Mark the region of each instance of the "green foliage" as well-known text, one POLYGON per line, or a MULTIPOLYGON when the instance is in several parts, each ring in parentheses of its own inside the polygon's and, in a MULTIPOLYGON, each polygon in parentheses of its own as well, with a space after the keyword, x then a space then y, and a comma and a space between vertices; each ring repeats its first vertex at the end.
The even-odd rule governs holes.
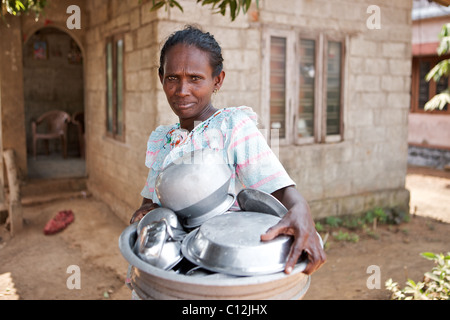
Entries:
POLYGON ((450 23, 446 23, 442 28, 439 35, 440 43, 439 47, 438 48, 438 55, 443 55, 450 52, 450 23))
POLYGON ((324 231, 325 229, 323 225, 319 221, 315 223, 315 228, 318 233, 319 231, 319 233, 324 231))
POLYGON ((379 239, 380 236, 377 232, 377 225, 385 224, 392 225, 399 225, 400 223, 409 221, 409 215, 403 210, 396 208, 389 208, 385 209, 377 207, 359 215, 351 215, 338 217, 334 216, 330 216, 316 222, 316 230, 320 233, 324 233, 332 235, 333 238, 339 241, 343 241, 358 242, 360 239, 358 234, 349 232, 350 231, 361 231, 363 234, 375 239, 379 239))
MULTIPOLYGON (((433 79, 436 83, 443 77, 448 77, 450 73, 450 59, 446 59, 441 61, 433 68, 430 71, 425 78, 427 82, 431 81, 433 79)), ((450 88, 449 88, 437 94, 429 101, 425 104, 424 109, 425 111, 438 109, 442 110, 445 106, 445 105, 450 104, 450 88)), ((438 50, 438 55, 440 56, 446 54, 450 52, 450 23, 448 23, 443 26, 439 35, 440 43, 438 50)))
MULTIPOLYGON (((232 21, 234 21, 241 11, 246 14, 251 6, 252 0, 197 0, 197 2, 204 6, 210 5, 214 13, 216 14, 218 13, 224 16, 227 14, 227 9, 228 9, 232 21)), ((175 0, 152 0, 152 11, 158 10, 163 7, 168 8, 176 7, 183 12, 182 6, 175 0)), ((258 8, 259 6, 259 0, 255 0, 258 8)))
MULTIPOLYGON (((214 13, 218 13, 224 16, 229 12, 232 21, 234 21, 241 11, 246 14, 250 8, 253 0, 197 0, 195 1, 203 6, 210 6, 214 13)), ((27 13, 31 12, 34 13, 37 19, 43 11, 47 4, 47 0, 1 0, 1 5, 0 16, 3 16, 4 13, 8 13, 15 16, 19 16, 23 13, 27 13)), ((183 13, 183 8, 177 0, 152 0, 152 6, 151 10, 155 11, 160 9, 164 6, 166 10, 176 7, 183 13)), ((259 7, 259 0, 255 0, 256 6, 259 7)), ((140 4, 143 0, 139 0, 140 4)))
POLYGON ((450 104, 450 88, 449 88, 436 95, 425 104, 424 109, 425 111, 429 111, 438 109, 443 110, 444 107, 448 104, 450 104))
MULTIPOLYGON (((219 13, 225 17, 227 9, 229 7, 231 19, 233 22, 239 14, 241 10, 245 14, 247 13, 253 0, 197 0, 197 3, 201 3, 203 6, 212 4, 212 10, 216 10, 215 13, 219 13)), ((256 5, 259 6, 259 0, 256 0, 256 5)))
POLYGON ((379 222, 382 223, 387 223, 388 221, 388 216, 386 212, 381 208, 376 208, 373 210, 367 211, 364 217, 364 221, 371 224, 373 223, 375 219, 379 222))
POLYGON ((332 216, 330 216, 326 218, 325 221, 326 224, 331 227, 339 227, 342 223, 342 219, 338 217, 332 216))
POLYGON ((443 254, 436 254, 427 252, 425 253, 421 253, 421 256, 427 259, 435 262, 435 265, 430 272, 425 272, 423 281, 415 283, 412 279, 408 279, 405 288, 400 289, 398 284, 391 279, 388 279, 385 283, 386 289, 391 292, 391 300, 450 300, 450 252, 448 252, 446 256, 443 254))
POLYGON ((323 222, 327 226, 336 228, 337 227, 344 227, 350 229, 359 229, 363 228, 368 225, 373 225, 375 221, 378 224, 399 224, 402 222, 407 222, 409 218, 407 214, 403 211, 396 208, 385 209, 377 207, 372 210, 370 210, 361 215, 352 215, 340 217, 332 216, 325 218, 323 222))
MULTIPOLYGON (((182 6, 175 0, 152 0, 152 6, 151 11, 155 11, 158 10, 164 6, 166 9, 167 11, 169 7, 171 8, 176 7, 181 10, 180 11, 184 12, 182 6)), ((141 0, 138 2, 141 3, 141 0)))
POLYGON ((0 15, 4 16, 3 15, 4 11, 12 15, 17 16, 21 15, 23 13, 30 13, 30 12, 35 14, 36 19, 38 19, 40 15, 43 11, 47 4, 47 0, 1 0, 1 6, 0 15))
POLYGON ((438 63, 437 65, 432 68, 428 74, 427 74, 425 79, 429 82, 432 78, 435 82, 439 81, 441 77, 445 77, 449 75, 450 65, 450 59, 446 59, 448 60, 443 60, 438 63))
POLYGON ((359 237, 357 234, 353 233, 344 232, 341 230, 337 231, 339 232, 333 234, 334 238, 339 241, 344 241, 355 242, 355 243, 359 241, 359 237))

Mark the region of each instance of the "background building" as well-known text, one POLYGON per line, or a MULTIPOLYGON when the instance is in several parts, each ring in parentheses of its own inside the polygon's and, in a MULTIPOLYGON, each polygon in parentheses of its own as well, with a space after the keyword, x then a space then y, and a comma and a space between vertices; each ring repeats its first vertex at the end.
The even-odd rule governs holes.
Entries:
POLYGON ((441 169, 450 165, 450 110, 448 105, 442 110, 424 111, 424 105, 435 95, 450 87, 449 77, 442 77, 438 83, 434 81, 427 82, 424 77, 439 61, 450 58, 450 54, 438 56, 437 49, 439 45, 439 40, 438 36, 442 29, 443 25, 450 22, 450 8, 442 6, 436 3, 421 0, 414 2, 412 14, 413 28, 412 53, 413 57, 412 72, 412 89, 411 112, 409 116, 409 132, 408 136, 409 148, 409 163, 416 165, 429 166, 441 169))
MULTIPOLYGON (((279 141, 279 145, 273 144, 281 160, 310 204, 315 217, 360 213, 377 206, 409 208, 409 192, 405 188, 408 151, 408 119, 411 99, 412 1, 353 0, 319 1, 295 0, 261 1, 259 9, 253 6, 248 15, 240 15, 234 22, 190 1, 180 1, 185 13, 177 9, 150 11, 152 1, 105 1, 63 0, 49 2, 45 17, 36 22, 32 16, 6 17, 10 27, 0 24, 0 78, 1 134, 2 150, 14 149, 24 186, 31 182, 30 168, 46 161, 43 156, 31 160, 29 132, 31 118, 53 108, 61 109, 71 113, 83 111, 85 116, 86 156, 82 173, 90 193, 108 203, 113 211, 126 222, 141 203, 140 194, 148 172, 144 164, 147 138, 157 125, 176 122, 164 95, 157 74, 160 45, 171 33, 193 22, 215 35, 224 52, 226 77, 224 85, 215 102, 217 107, 246 105, 253 107, 260 117, 260 128, 270 141, 279 141), (77 5, 81 12, 81 29, 69 29, 67 7, 77 5), (33 49, 46 42, 46 56, 38 60, 33 49), (278 131, 280 140, 269 135, 278 131)), ((77 137, 73 134, 69 155, 77 157, 77 137)))

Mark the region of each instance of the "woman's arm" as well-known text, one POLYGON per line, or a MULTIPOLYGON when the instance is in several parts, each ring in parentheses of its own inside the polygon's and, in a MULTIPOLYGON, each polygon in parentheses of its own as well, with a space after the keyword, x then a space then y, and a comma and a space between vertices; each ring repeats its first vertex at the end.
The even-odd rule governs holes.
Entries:
POLYGON ((150 211, 154 209, 159 207, 159 205, 155 204, 152 200, 145 198, 144 197, 140 208, 137 210, 135 212, 132 216, 131 221, 130 219, 130 224, 132 224, 139 221, 150 211))
POLYGON ((287 275, 291 272, 303 251, 307 252, 309 262, 303 273, 311 274, 322 266, 326 259, 326 255, 322 247, 318 236, 316 232, 315 225, 311 215, 309 206, 306 201, 298 191, 292 186, 277 190, 271 194, 288 208, 288 212, 278 224, 269 229, 266 233, 261 236, 261 240, 268 241, 273 239, 282 234, 294 236, 294 239, 285 269, 287 275))

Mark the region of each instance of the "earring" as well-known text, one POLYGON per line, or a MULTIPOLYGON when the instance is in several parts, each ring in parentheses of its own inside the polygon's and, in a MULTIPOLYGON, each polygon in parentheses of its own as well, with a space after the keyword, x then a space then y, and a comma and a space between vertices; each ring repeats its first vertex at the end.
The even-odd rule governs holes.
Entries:
POLYGON ((214 103, 216 102, 216 98, 219 91, 219 89, 215 88, 217 89, 214 89, 212 97, 212 102, 214 103))

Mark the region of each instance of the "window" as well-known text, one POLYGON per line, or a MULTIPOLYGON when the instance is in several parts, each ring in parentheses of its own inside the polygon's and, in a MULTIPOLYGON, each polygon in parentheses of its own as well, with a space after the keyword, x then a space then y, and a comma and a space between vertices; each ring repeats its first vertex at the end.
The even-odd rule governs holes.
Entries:
POLYGON ((107 39, 106 48, 106 77, 107 83, 106 106, 106 127, 107 135, 123 142, 124 138, 124 87, 124 41, 123 36, 112 36, 107 39))
POLYGON ((315 95, 315 85, 316 55, 316 45, 315 40, 309 39, 300 39, 300 62, 299 79, 300 81, 298 91, 299 92, 298 117, 296 125, 297 132, 296 136, 300 139, 303 138, 314 137, 314 133, 315 127, 314 123, 315 95))
POLYGON ((281 144, 298 144, 336 142, 342 140, 343 132, 342 110, 343 106, 343 78, 345 46, 344 38, 331 38, 319 33, 316 37, 307 37, 294 31, 271 30, 266 33, 265 44, 265 52, 270 53, 265 56, 266 66, 264 86, 269 93, 268 97, 263 94, 263 101, 267 104, 264 108, 268 109, 269 118, 263 122, 272 130, 277 130, 281 144))
POLYGON ((286 38, 274 37, 271 40, 270 70, 270 127, 273 129, 279 129, 279 138, 285 138, 286 134, 286 107, 285 109, 286 101, 286 38))
POLYGON ((342 74, 341 70, 342 60, 342 46, 341 42, 332 41, 328 41, 327 44, 326 59, 327 61, 326 74, 326 135, 328 136, 341 134, 341 94, 342 74))
POLYGON ((448 103, 442 110, 426 111, 424 109, 425 104, 438 93, 440 93, 450 87, 450 81, 449 77, 442 77, 437 83, 433 80, 426 82, 425 78, 429 71, 440 61, 449 58, 449 56, 430 56, 426 57, 413 57, 412 74, 412 87, 411 112, 424 112, 436 114, 450 114, 448 103))

